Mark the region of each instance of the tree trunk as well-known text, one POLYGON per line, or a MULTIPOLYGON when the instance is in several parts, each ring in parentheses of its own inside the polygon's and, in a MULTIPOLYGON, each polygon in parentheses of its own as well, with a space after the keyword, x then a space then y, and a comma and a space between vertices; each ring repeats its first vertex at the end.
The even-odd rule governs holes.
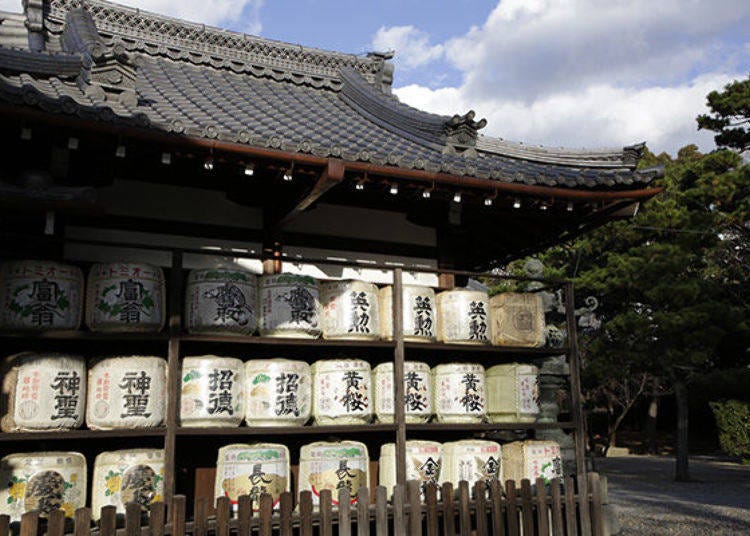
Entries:
POLYGON ((677 409, 677 434, 676 457, 676 464, 675 481, 686 482, 690 480, 688 463, 688 393, 684 380, 677 380, 674 385, 677 409))
POLYGON ((658 377, 652 380, 652 391, 651 400, 648 407, 647 420, 645 429, 646 441, 646 450, 648 454, 657 454, 657 448, 656 433, 658 417, 659 402, 660 398, 657 393, 659 381, 658 377))

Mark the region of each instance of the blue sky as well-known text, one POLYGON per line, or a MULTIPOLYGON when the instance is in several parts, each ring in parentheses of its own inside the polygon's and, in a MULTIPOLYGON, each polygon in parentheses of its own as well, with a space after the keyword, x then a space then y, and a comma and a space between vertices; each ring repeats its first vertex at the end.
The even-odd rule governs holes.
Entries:
MULTIPOLYGON (((687 143, 696 143, 704 152, 713 149, 712 133, 696 131, 695 116, 705 111, 705 94, 735 79, 746 78, 750 71, 750 0, 359 0, 119 0, 126 4, 166 15, 309 46, 358 54, 373 50, 396 49, 394 92, 405 103, 440 114, 464 113, 472 108, 489 122, 483 133, 532 144, 572 147, 621 146, 646 140, 652 150, 674 153, 687 143)), ((0 0, 0 10, 20 11, 21 0, 0 0)))

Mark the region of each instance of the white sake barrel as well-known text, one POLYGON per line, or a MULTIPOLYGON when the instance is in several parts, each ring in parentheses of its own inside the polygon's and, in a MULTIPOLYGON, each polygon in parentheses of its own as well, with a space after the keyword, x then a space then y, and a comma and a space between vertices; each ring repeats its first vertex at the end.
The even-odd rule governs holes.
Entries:
POLYGON ((0 404, 2 408, 2 431, 7 432, 61 430, 78 428, 83 424, 86 398, 87 377, 85 359, 61 354, 27 352, 8 358, 13 366, 3 379, 3 395, 0 404))
POLYGON ((262 336, 279 337, 289 337, 318 338, 322 332, 319 317, 320 301, 317 281, 311 277, 291 274, 280 274, 278 275, 266 275, 261 278, 260 289, 260 324, 259 331, 262 336))
POLYGON ((533 365, 513 363, 494 366, 486 371, 487 393, 487 413, 489 421, 494 423, 517 422, 535 422, 540 411, 538 396, 538 368, 533 365))
POLYGON ((181 426, 190 427, 212 426, 221 427, 235 427, 241 424, 244 414, 244 363, 239 359, 206 355, 183 358, 180 384, 181 391, 179 420, 181 426))
POLYGON ((261 493, 272 495, 274 508, 278 507, 279 500, 282 493, 290 490, 290 461, 289 452, 286 446, 279 444, 262 443, 253 445, 243 444, 234 444, 219 448, 215 481, 215 498, 228 497, 233 505, 237 505, 239 497, 245 495, 250 495, 253 502, 253 509, 258 512, 261 493))
POLYGON ((86 424, 92 429, 143 428, 159 427, 164 423, 165 415, 167 386, 166 377, 166 360, 158 357, 131 356, 133 357, 118 357, 103 359, 89 369, 86 415, 86 424))
POLYGON ((464 480, 468 482, 471 490, 477 481, 483 481, 489 486, 495 479, 502 483, 504 478, 503 467, 503 450, 497 442, 484 440, 463 440, 454 442, 443 443, 443 463, 441 473, 442 482, 450 482, 456 490, 460 481, 464 480))
POLYGON ((94 520, 99 519, 101 507, 115 505, 117 513, 124 514, 126 503, 137 502, 143 510, 147 510, 150 504, 163 501, 164 487, 164 449, 131 449, 99 453, 95 460, 93 476, 91 508, 94 520))
POLYGON ((374 284, 353 280, 326 282, 321 284, 321 298, 323 338, 328 339, 374 340, 381 338, 378 290, 374 284))
POLYGON ((23 260, 4 262, 0 270, 0 329, 17 330, 77 330, 80 324, 83 307, 84 284, 82 271, 75 266, 48 261, 23 260))
POLYGON ((434 407, 437 421, 451 423, 463 423, 482 422, 486 414, 485 379, 485 368, 478 364, 456 363, 437 365, 432 371, 434 407))
POLYGON ((192 270, 188 277, 185 299, 185 324, 188 332, 195 333, 252 335, 257 329, 257 277, 246 270, 227 268, 208 269, 192 270))
POLYGON ((456 289, 439 293, 436 298, 438 314, 438 341, 455 344, 488 344, 490 340, 490 332, 491 326, 488 294, 484 292, 466 289, 456 289))
MULTIPOLYGON (((435 342, 437 335, 437 308, 434 290, 428 287, 408 285, 404 285, 402 289, 403 301, 403 337, 405 341, 418 342, 435 342)), ((383 338, 387 340, 393 340, 393 318, 392 314, 393 300, 393 286, 387 286, 380 289, 379 295, 380 299, 380 307, 381 329, 383 338)))
POLYGON ((247 426, 302 426, 310 419, 312 404, 312 376, 310 368, 307 362, 283 359, 266 359, 262 360, 250 360, 245 365, 245 417, 247 426))
POLYGON ((369 460, 367 448, 363 443, 352 441, 340 442, 317 442, 302 446, 300 453, 299 476, 298 491, 310 490, 312 494, 313 506, 319 506, 320 491, 328 489, 332 492, 333 504, 337 506, 339 489, 346 488, 350 490, 351 504, 355 504, 357 500, 357 494, 360 487, 369 487, 369 460))
POLYGON ((541 295, 537 293, 503 293, 492 297, 490 301, 490 313, 492 320, 492 344, 503 346, 532 347, 542 347, 546 343, 544 309, 541 295))
POLYGON ((518 484, 523 479, 529 479, 532 483, 538 478, 543 478, 547 484, 554 478, 559 478, 563 477, 561 455, 559 445, 553 441, 540 441, 526 440, 507 444, 503 446, 503 466, 506 480, 513 480, 518 484))
MULTIPOLYGON (((432 381, 430 367, 423 362, 405 361, 404 369, 405 421, 409 423, 423 423, 429 421, 433 413, 432 381)), ((377 365, 373 371, 374 412, 378 420, 383 423, 393 423, 395 418, 394 397, 394 363, 388 362, 377 365)))
POLYGON ((371 371, 369 363, 363 360, 353 359, 342 359, 338 360, 321 360, 314 363, 311 368, 313 379, 313 405, 312 414, 317 425, 332 424, 364 424, 369 422, 372 416, 371 391, 371 371))
POLYGON ((12 523, 20 520, 23 513, 38 509, 42 517, 47 517, 53 510, 62 509, 67 517, 72 518, 76 509, 86 507, 87 481, 86 459, 82 454, 74 452, 35 452, 29 453, 10 454, 0 460, 0 514, 8 515, 12 523))
MULTIPOLYGON (((406 479, 419 481, 423 496, 426 485, 430 483, 439 484, 441 469, 442 447, 440 443, 432 441, 410 440, 405 442, 406 458, 406 479)), ((379 474, 379 485, 386 487, 390 496, 396 483, 396 451, 394 443, 387 443, 381 446, 378 468, 379 474)))
POLYGON ((115 332, 143 332, 160 331, 165 321, 165 285, 163 271, 158 267, 142 263, 111 263, 107 264, 94 264, 89 273, 87 292, 86 323, 92 331, 115 332))

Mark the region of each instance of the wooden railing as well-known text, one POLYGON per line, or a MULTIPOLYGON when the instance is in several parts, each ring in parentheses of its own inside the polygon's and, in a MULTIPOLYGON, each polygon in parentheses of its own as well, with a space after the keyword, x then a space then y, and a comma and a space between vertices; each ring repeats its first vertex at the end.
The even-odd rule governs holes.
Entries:
POLYGON ((20 523, 10 524, 8 516, 0 516, 0 536, 19 534, 25 536, 73 534, 77 536, 294 536, 327 536, 372 535, 486 536, 547 536, 606 536, 602 507, 603 488, 597 473, 553 481, 547 487, 541 478, 535 484, 523 479, 518 488, 512 480, 503 486, 496 482, 487 489, 485 482, 478 482, 472 491, 466 482, 461 482, 456 491, 449 482, 440 487, 428 485, 422 499, 418 482, 412 480, 405 486, 395 486, 393 498, 389 501, 385 487, 378 487, 372 502, 367 488, 360 488, 358 504, 350 506, 348 489, 340 490, 338 505, 334 506, 331 490, 321 491, 319 508, 314 508, 310 491, 303 491, 295 509, 291 492, 283 493, 275 510, 271 496, 263 495, 256 506, 249 496, 243 496, 234 507, 226 497, 216 500, 216 516, 207 516, 209 504, 205 499, 196 501, 193 510, 192 520, 188 520, 185 496, 175 496, 168 514, 164 503, 154 503, 146 512, 136 503, 128 503, 125 515, 117 514, 113 505, 102 508, 99 520, 92 524, 90 508, 78 508, 73 519, 66 519, 62 510, 53 511, 46 517, 40 517, 38 511, 24 514, 20 523))

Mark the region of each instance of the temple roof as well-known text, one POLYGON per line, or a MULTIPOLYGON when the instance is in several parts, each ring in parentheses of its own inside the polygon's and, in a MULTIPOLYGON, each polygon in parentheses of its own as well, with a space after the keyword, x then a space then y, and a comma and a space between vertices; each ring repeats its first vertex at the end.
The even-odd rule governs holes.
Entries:
POLYGON ((393 69, 389 54, 373 53, 361 56, 319 50, 190 23, 99 0, 27 0, 24 14, 0 13, 0 102, 42 109, 46 112, 73 115, 96 121, 135 126, 194 137, 229 141, 253 146, 375 164, 507 182, 547 186, 630 189, 643 186, 661 174, 660 170, 635 170, 644 145, 607 150, 578 151, 527 146, 479 134, 487 121, 476 119, 473 111, 446 116, 421 111, 400 102, 391 92, 393 69))

